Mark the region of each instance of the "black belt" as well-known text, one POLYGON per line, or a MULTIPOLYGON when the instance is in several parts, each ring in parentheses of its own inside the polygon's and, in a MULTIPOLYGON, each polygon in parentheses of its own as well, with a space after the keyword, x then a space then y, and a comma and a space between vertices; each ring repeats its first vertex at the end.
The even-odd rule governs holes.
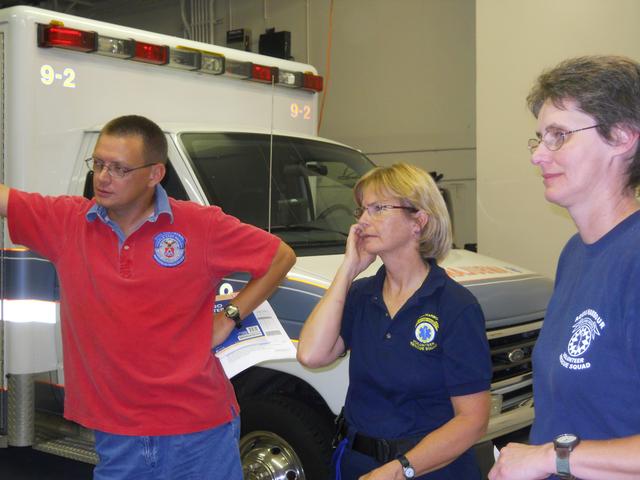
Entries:
MULTIPOLYGON (((414 437, 399 439, 385 439, 370 437, 356 432, 350 449, 374 458, 381 463, 386 463, 405 453, 415 446, 424 437, 414 437)), ((348 427, 345 421, 340 430, 340 438, 346 438, 348 431, 348 427)))

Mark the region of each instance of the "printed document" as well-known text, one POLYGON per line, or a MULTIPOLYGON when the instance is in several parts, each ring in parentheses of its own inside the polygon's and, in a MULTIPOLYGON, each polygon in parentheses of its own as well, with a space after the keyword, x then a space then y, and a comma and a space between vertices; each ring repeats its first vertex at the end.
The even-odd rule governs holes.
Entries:
MULTIPOLYGON (((228 377, 231 378, 244 370, 261 362, 269 360, 294 359, 296 355, 296 349, 277 317, 273 309, 266 300, 243 320, 241 328, 233 330, 228 338, 214 349, 214 353, 219 359, 228 377)), ((219 312, 230 302, 235 295, 217 296, 214 311, 219 312)))

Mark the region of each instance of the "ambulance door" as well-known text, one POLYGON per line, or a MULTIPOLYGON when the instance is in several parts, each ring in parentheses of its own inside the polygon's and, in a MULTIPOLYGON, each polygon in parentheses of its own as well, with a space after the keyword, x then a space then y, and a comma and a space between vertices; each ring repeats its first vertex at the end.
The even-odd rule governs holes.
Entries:
MULTIPOLYGON (((5 268, 6 256, 5 223, 3 219, 0 223, 0 240, 2 243, 0 250, 0 448, 6 446, 7 424, 6 400, 7 392, 7 388, 5 370, 5 362, 6 358, 5 353, 5 318, 4 313, 5 283, 5 268)), ((4 184, 5 178, 5 161, 4 154, 5 134, 4 93, 4 56, 5 32, 0 29, 0 121, 3 121, 0 125, 0 183, 4 184)))

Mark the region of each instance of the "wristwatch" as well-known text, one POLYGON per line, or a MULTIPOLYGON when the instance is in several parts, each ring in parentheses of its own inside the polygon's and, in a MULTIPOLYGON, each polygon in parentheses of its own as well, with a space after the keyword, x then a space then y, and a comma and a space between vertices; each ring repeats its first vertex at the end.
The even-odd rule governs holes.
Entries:
POLYGON ((569 460, 570 454, 580 442, 580 439, 576 434, 566 433, 557 436, 554 440, 554 447, 556 454, 556 473, 559 478, 567 480, 571 480, 575 478, 570 471, 570 464, 569 460))
POLYGON ((242 326, 241 321, 240 312, 239 308, 235 305, 230 302, 224 309, 224 313, 226 317, 234 321, 236 329, 240 329, 242 326))
POLYGON ((415 477, 415 471, 408 460, 405 455, 398 455, 397 460, 401 463, 403 470, 403 472, 405 479, 411 479, 415 477))

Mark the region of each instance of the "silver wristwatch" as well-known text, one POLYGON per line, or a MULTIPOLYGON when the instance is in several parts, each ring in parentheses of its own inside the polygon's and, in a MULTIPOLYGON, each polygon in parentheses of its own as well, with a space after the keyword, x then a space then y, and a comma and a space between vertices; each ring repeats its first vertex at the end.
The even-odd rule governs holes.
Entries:
POLYGON ((570 452, 580 443, 580 439, 576 434, 566 433, 557 436, 554 440, 554 447, 556 454, 556 472, 557 476, 564 480, 571 480, 575 478, 571 473, 570 468, 570 461, 569 463, 570 452))
POLYGON ((399 455, 397 458, 400 463, 401 463, 403 470, 403 472, 405 479, 413 479, 415 476, 415 471, 408 460, 405 455, 399 455))

